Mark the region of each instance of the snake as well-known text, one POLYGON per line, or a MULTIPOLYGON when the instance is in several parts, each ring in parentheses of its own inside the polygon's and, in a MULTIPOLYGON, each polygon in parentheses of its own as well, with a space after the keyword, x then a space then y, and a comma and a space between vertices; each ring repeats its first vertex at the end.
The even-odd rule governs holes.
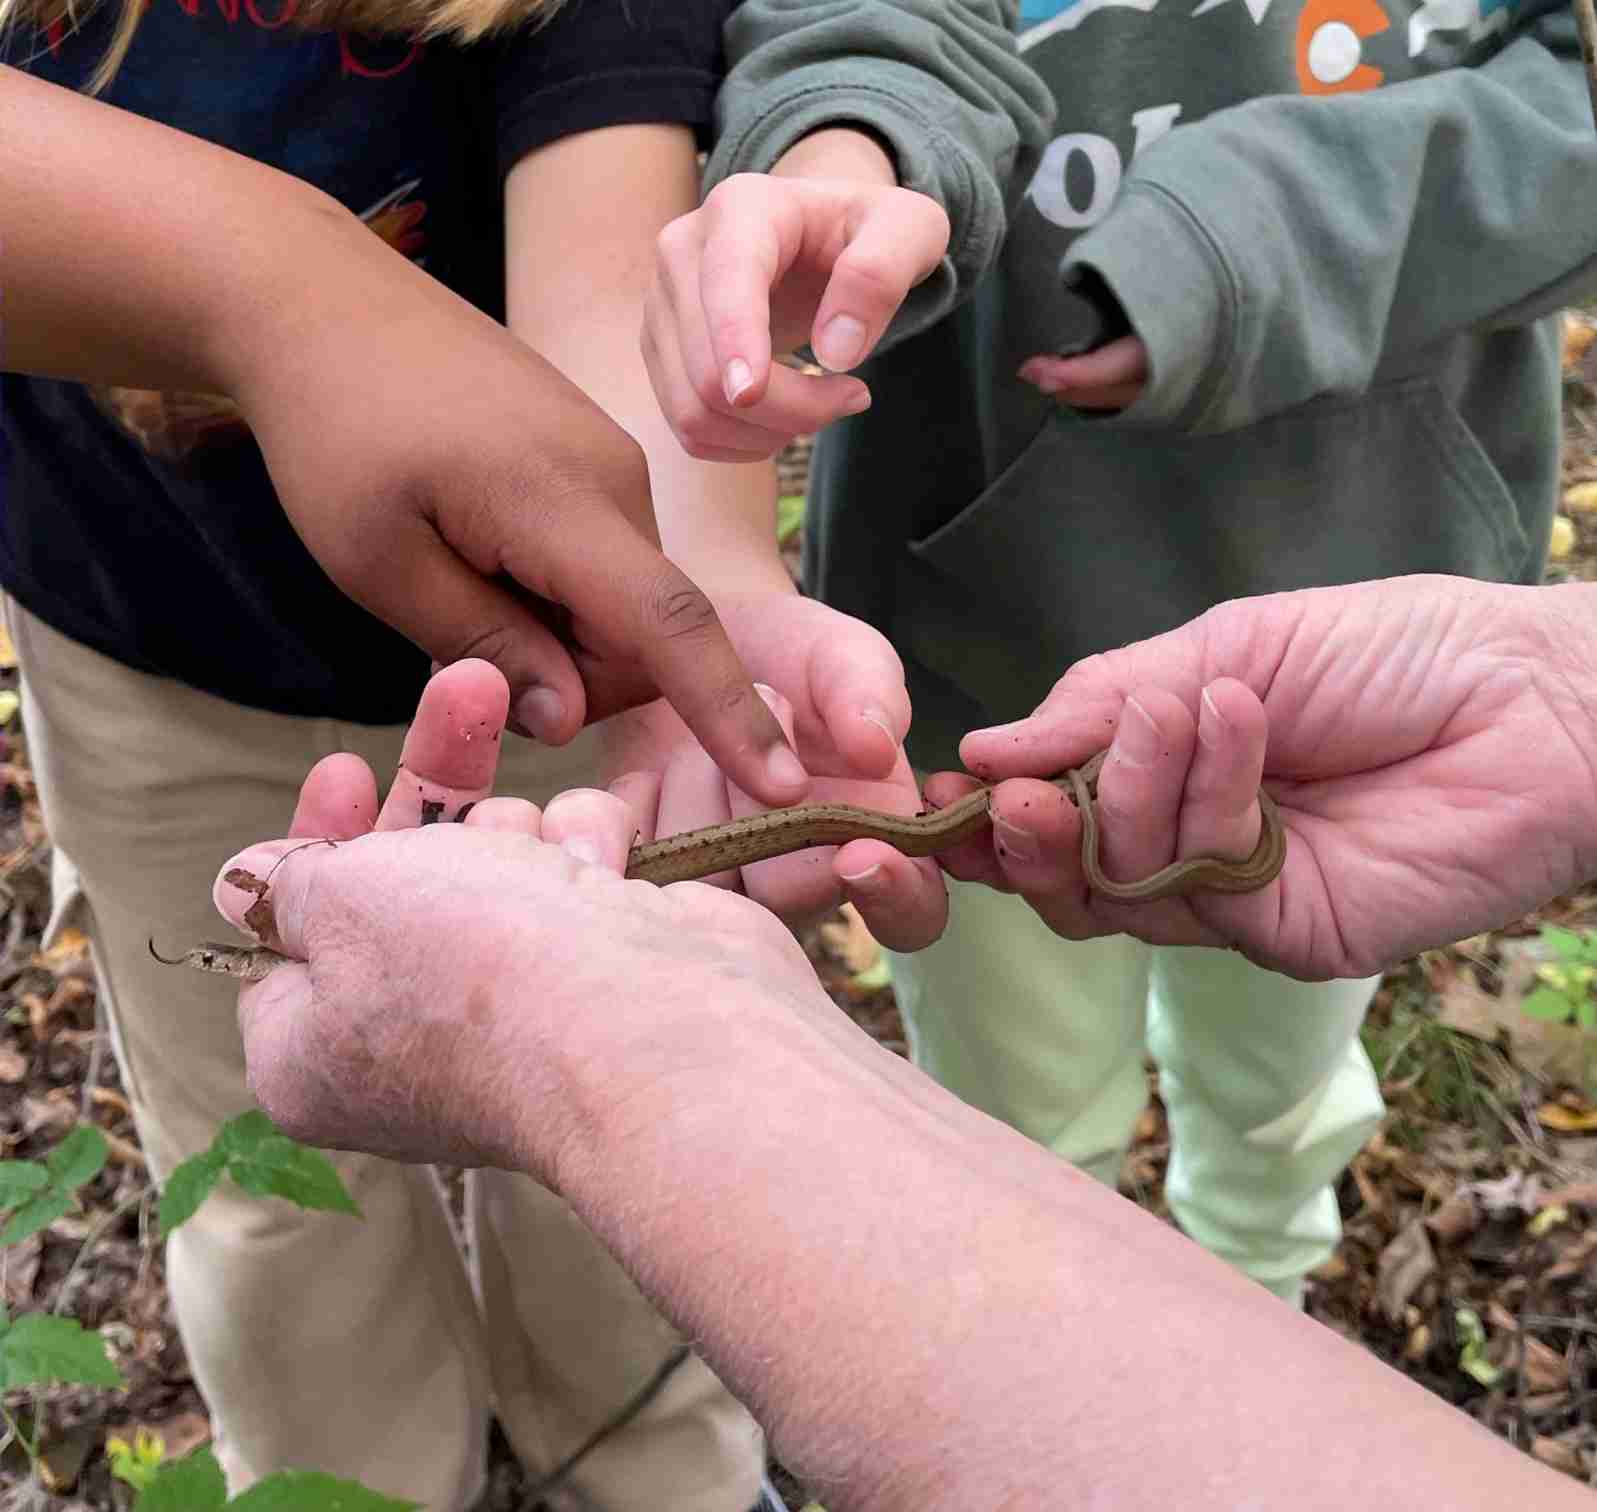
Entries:
MULTIPOLYGON (((946 806, 915 815, 898 815, 845 803, 812 803, 747 816, 633 846, 624 876, 661 885, 696 880, 814 847, 839 845, 855 839, 877 839, 912 857, 932 856, 976 835, 990 822, 992 785, 982 786, 946 806)), ((1258 791, 1262 829, 1252 854, 1244 862, 1208 854, 1178 860, 1133 883, 1115 882, 1103 873, 1100 862, 1100 828, 1096 810, 1097 781, 1108 752, 1105 748, 1083 765, 1048 779, 1077 805, 1082 817, 1082 870, 1089 889, 1100 897, 1121 903, 1139 903, 1208 891, 1243 893, 1263 889, 1279 875, 1286 861, 1287 835, 1277 806, 1265 790, 1258 791)), ((267 947, 203 943, 172 959, 157 954, 151 941, 150 952, 162 962, 257 982, 288 959, 267 947)))

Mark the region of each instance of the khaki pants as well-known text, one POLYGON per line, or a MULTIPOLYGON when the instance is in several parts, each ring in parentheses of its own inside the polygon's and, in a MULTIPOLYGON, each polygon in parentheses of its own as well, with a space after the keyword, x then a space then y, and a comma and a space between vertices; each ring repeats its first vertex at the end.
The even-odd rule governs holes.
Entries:
POLYGON ((1330 1256, 1342 1232, 1333 1183, 1381 1120, 1383 1099, 1357 1034, 1378 978, 1305 984, 1259 969, 1232 951, 1151 947, 1123 936, 1072 943, 1053 935, 1022 901, 978 886, 953 884, 949 930, 926 952, 892 957, 894 983, 916 1063, 952 1091, 1112 1186, 1146 1095, 1144 1050, 1157 1064, 1172 1137, 1165 1196, 1188 1235, 1290 1301, 1300 1300, 1304 1274, 1330 1256))
MULTIPOLYGON (((195 1378, 214 1415, 219 1452, 235 1490, 280 1467, 322 1469, 442 1512, 463 1512, 481 1487, 490 1408, 533 1473, 549 1471, 645 1384, 678 1340, 564 1203, 528 1179, 487 1171, 470 1177, 468 1275, 431 1173, 357 1155, 334 1159, 364 1216, 362 1221, 251 1197, 225 1182, 166 1247, 170 1292, 195 1378)), ((113 1038, 143 1144, 157 1179, 209 1143, 221 1123, 249 1106, 231 982, 154 963, 146 939, 168 952, 225 932, 208 899, 217 866, 244 845, 285 831, 303 775, 324 754, 352 749, 386 782, 399 760, 403 731, 269 715, 131 670, 58 634, 13 603, 6 607, 24 673, 26 730, 50 836, 76 869, 113 1038)), ((757 1426, 695 1358, 680 1367, 651 1406, 583 1459, 554 1504, 564 1508, 745 1512, 756 1497, 764 1450, 757 1426)), ((500 790, 540 799, 583 780, 588 752, 506 740, 500 790)))

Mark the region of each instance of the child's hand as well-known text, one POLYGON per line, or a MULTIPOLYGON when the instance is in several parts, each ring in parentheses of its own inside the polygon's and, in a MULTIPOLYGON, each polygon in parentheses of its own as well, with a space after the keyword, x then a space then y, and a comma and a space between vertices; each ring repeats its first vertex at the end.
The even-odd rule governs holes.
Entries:
POLYGON ((356 224, 351 258, 328 258, 327 282, 306 293, 303 312, 277 312, 245 355, 235 391, 262 448, 284 508, 311 551, 339 588, 444 663, 479 655, 497 666, 510 683, 512 725, 554 745, 566 742, 585 723, 664 694, 729 774, 769 803, 791 803, 805 791, 806 776, 742 667, 707 597, 660 552, 644 455, 630 437, 555 368, 500 326, 432 282, 356 224), (364 276, 360 288, 342 288, 351 265, 364 276))
POLYGON ((657 397, 682 446, 695 458, 742 462, 771 457, 792 439, 869 406, 869 391, 861 381, 840 375, 867 357, 909 291, 935 269, 946 251, 950 225, 941 207, 924 195, 896 187, 889 159, 870 140, 851 131, 827 131, 800 143, 772 175, 736 175, 716 187, 698 210, 671 223, 660 236, 656 270, 645 308, 642 347, 657 397), (850 177, 785 177, 784 164, 798 169, 830 162, 819 155, 840 142, 843 151, 861 158, 873 153, 877 182, 850 177), (789 353, 807 341, 828 375, 808 376, 772 363, 772 353, 789 353))
POLYGON ((1021 366, 1016 376, 1038 388, 1044 394, 1078 409, 1117 411, 1127 408, 1141 396, 1148 376, 1148 352, 1142 340, 1134 335, 1126 335, 1082 355, 1070 357, 1036 355, 1021 366))
MULTIPOLYGON (((814 778, 808 798, 913 814, 924 806, 901 745, 910 718, 898 657, 876 631, 809 600, 787 595, 720 603, 735 644, 754 673, 792 696, 765 690, 814 778)), ((881 842, 859 840, 840 848, 817 849, 766 861, 713 880, 739 888, 792 923, 830 909, 846 898, 853 900, 879 940, 893 948, 916 949, 939 936, 946 916, 946 894, 934 861, 913 861, 881 842)), ((605 768, 622 775, 609 786, 635 811, 640 843, 763 811, 720 772, 669 709, 658 702, 607 724, 605 768)))

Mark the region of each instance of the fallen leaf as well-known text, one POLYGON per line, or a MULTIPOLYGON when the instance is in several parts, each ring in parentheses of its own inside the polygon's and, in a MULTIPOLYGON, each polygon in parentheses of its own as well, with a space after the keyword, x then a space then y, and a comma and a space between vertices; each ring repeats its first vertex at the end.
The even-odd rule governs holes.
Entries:
POLYGON ((1573 1111, 1558 1103, 1545 1103, 1537 1111, 1537 1117, 1544 1127, 1559 1132, 1570 1133, 1597 1132, 1597 1110, 1573 1111))
POLYGON ((1572 514, 1597 512, 1597 481, 1588 481, 1575 484, 1564 492, 1562 501, 1564 509, 1572 514))
POLYGON ((1570 1215, 1568 1208, 1557 1204, 1548 1205, 1544 1202, 1536 1215, 1527 1225, 1526 1233, 1533 1238, 1540 1238, 1554 1228, 1569 1221, 1570 1215))
POLYGON ((852 904, 845 903, 840 910, 841 919, 821 925, 819 933, 829 953, 846 967, 855 978, 869 972, 882 961, 881 947, 870 934, 861 916, 852 904))
POLYGON ((0 623, 0 669, 11 671, 18 666, 17 657, 11 637, 8 630, 4 625, 0 623))
POLYGON ((1377 1266, 1377 1298, 1388 1321, 1397 1327, 1403 1320, 1405 1307, 1418 1288, 1437 1270, 1436 1259, 1422 1220, 1413 1219, 1391 1240, 1380 1255, 1377 1266))
POLYGON ((70 925, 61 929, 54 942, 48 949, 38 952, 32 957, 32 965, 57 973, 88 960, 89 940, 82 930, 70 925))
POLYGON ((1409 1333, 1404 1349, 1404 1357, 1410 1364, 1417 1364, 1423 1361, 1429 1353, 1432 1336, 1430 1328, 1426 1325, 1420 1324, 1409 1333))
POLYGON ((1466 1190, 1457 1193, 1423 1221, 1434 1236, 1443 1243, 1455 1242, 1473 1233, 1481 1221, 1481 1212, 1472 1194, 1466 1190))
POLYGON ((1573 1476, 1580 1476, 1584 1473, 1579 1450, 1574 1443, 1566 1439, 1538 1435, 1531 1440, 1530 1451, 1532 1456, 1549 1467, 1573 1476))
POLYGON ((89 1089, 89 1095, 91 1102, 98 1106, 111 1108, 127 1118, 132 1116, 131 1106, 123 1094, 113 1088, 97 1086, 89 1089))
POLYGON ((1574 524, 1567 516, 1558 513, 1553 519, 1549 538, 1548 555, 1553 560, 1567 559, 1573 552, 1577 539, 1574 524))
POLYGON ((1541 1202, 1541 1186, 1539 1176, 1533 1175, 1527 1176, 1523 1170, 1515 1170, 1497 1180, 1473 1182, 1464 1190, 1478 1201, 1486 1215, 1495 1220, 1514 1215, 1529 1217, 1537 1211, 1541 1202))
POLYGON ((1563 371, 1567 374, 1575 370, 1597 337, 1597 328, 1576 311, 1565 312, 1561 325, 1561 363, 1563 371))
POLYGON ((22 1082, 27 1076, 30 1064, 30 1059, 11 1046, 0 1046, 0 1083, 14 1085, 22 1082))
POLYGON ((1527 1336, 1523 1341, 1524 1350, 1522 1372, 1526 1391, 1539 1393, 1566 1390, 1570 1384, 1569 1362, 1563 1353, 1534 1337, 1527 1336))

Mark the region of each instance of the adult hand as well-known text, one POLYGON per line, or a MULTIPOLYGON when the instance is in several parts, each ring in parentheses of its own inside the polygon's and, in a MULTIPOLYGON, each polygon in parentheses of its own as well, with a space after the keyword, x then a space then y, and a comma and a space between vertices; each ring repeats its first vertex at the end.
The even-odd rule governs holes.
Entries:
MULTIPOLYGON (((504 679, 487 663, 468 660, 435 675, 422 698, 392 790, 379 810, 373 774, 353 755, 329 756, 307 776, 288 838, 254 846, 227 862, 215 886, 216 905, 234 924, 297 960, 243 991, 239 1004, 252 1093, 281 1129, 308 1142, 400 1158, 530 1169, 554 1182, 564 1144, 596 1110, 561 1081, 589 1063, 592 1042, 605 1048, 604 1092, 621 1106, 634 1094, 627 1046, 668 1034, 680 1014, 683 1055, 714 1025, 703 1004, 751 997, 776 1007, 818 999, 812 969, 786 929, 748 900, 693 883, 663 889, 619 876, 633 839, 633 817, 619 798, 589 789, 561 794, 542 811, 521 799, 489 798, 507 706, 504 679)), ((637 1056, 639 1082, 661 1082, 657 1053, 637 1056)))
MULTIPOLYGON (((729 632, 745 663, 767 685, 767 697, 812 775, 810 801, 848 803, 912 815, 924 805, 901 745, 911 719, 901 664, 886 639, 868 626, 795 594, 724 595, 718 602, 729 632)), ((881 842, 862 840, 758 863, 713 879, 722 886, 736 887, 793 924, 852 900, 879 941, 894 949, 918 949, 938 937, 946 921, 946 891, 935 861, 910 859, 881 842)), ((762 807, 723 775, 668 707, 657 703, 607 723, 605 769, 622 775, 609 785, 635 813, 639 840, 647 841, 762 811, 762 807)))
POLYGON ((869 136, 836 128, 808 137, 785 155, 772 174, 739 174, 718 184, 699 209, 672 222, 660 235, 656 273, 646 302, 642 341, 649 374, 663 411, 684 448, 697 459, 746 462, 772 456, 792 439, 869 406, 869 391, 861 381, 841 375, 867 358, 908 292, 935 269, 947 248, 949 225, 945 212, 929 197, 897 187, 891 159, 869 136), (827 375, 806 375, 772 363, 773 353, 789 353, 807 341, 827 375))
MULTIPOLYGON (((1229 602, 1177 631, 1076 664, 1029 719, 967 736, 960 753, 973 773, 1004 781, 995 798, 996 842, 990 853, 967 845, 949 869, 1020 891, 1050 926, 1070 939, 1122 931, 1159 943, 1233 945, 1261 963, 1307 979, 1365 975, 1423 949, 1500 923, 1597 874, 1597 648, 1592 587, 1521 588, 1436 577, 1417 577, 1229 602), (1082 763, 1114 730, 1114 751, 1099 780, 1106 874, 1128 882, 1174 859, 1212 851, 1244 858, 1257 840, 1259 775, 1280 806, 1290 838, 1282 876, 1262 892, 1118 905, 1090 896, 1079 866, 1080 816, 1055 788, 1029 779, 1082 763)), ((947 775, 928 791, 950 794, 962 781, 947 775)))

